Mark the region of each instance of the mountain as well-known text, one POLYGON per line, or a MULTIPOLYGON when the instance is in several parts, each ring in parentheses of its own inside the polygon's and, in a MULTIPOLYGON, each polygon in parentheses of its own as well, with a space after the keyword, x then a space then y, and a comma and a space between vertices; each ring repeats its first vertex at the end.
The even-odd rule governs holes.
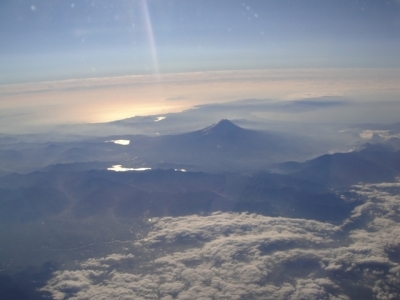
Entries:
POLYGON ((142 172, 117 172, 101 170, 76 171, 80 169, 75 163, 71 168, 65 167, 48 169, 44 172, 36 172, 24 175, 16 174, 0 177, 0 222, 10 224, 29 222, 55 217, 60 220, 67 218, 68 220, 92 218, 96 219, 111 216, 115 218, 131 218, 139 220, 150 217, 179 216, 194 214, 206 214, 217 211, 248 211, 270 216, 278 216, 304 218, 326 221, 336 221, 345 219, 354 207, 346 202, 324 185, 290 175, 285 175, 262 172, 251 175, 225 174, 214 174, 199 172, 183 172, 172 170, 150 170, 142 172))
POLYGON ((303 158, 309 153, 307 147, 299 138, 288 138, 271 132, 251 130, 242 128, 227 120, 220 120, 222 121, 200 130, 183 134, 166 136, 162 136, 155 138, 154 142, 156 146, 151 149, 152 157, 148 157, 144 156, 146 161, 156 158, 164 162, 190 164, 197 165, 200 169, 210 171, 233 170, 251 170, 264 168, 272 162, 286 161, 289 157, 293 159, 303 158))
MULTIPOLYGON (((271 163, 304 159, 312 155, 314 151, 305 138, 285 136, 271 132, 245 129, 240 127, 228 120, 222 120, 203 129, 181 134, 156 136, 130 135, 117 135, 70 142, 36 143, 33 151, 28 149, 29 144, 18 150, 30 167, 21 171, 31 172, 50 165, 74 163, 111 162, 128 167, 144 166, 153 168, 167 166, 178 168, 183 165, 190 166, 190 170, 197 171, 211 171, 215 172, 228 171, 250 171, 264 169, 271 163), (123 145, 113 142, 117 140, 128 140, 129 144, 123 145)), ((20 171, 17 167, 20 159, 17 153, 11 153, 7 162, 7 172, 20 171)))
POLYGON ((390 151, 387 147, 378 145, 366 144, 363 150, 345 153, 326 154, 303 163, 289 162, 280 165, 279 170, 297 178, 310 181, 337 188, 343 187, 347 187, 360 182, 370 183, 388 181, 393 181, 400 173, 400 151, 396 152, 390 151))
POLYGON ((201 173, 183 172, 172 170, 152 170, 144 172, 115 172, 102 170, 80 171, 68 171, 69 168, 46 169, 46 172, 36 172, 24 175, 16 174, 0 177, 0 223, 24 223, 56 216, 61 219, 66 218, 96 218, 111 214, 116 217, 125 217, 141 219, 145 217, 175 216, 206 213, 219 210, 229 211, 233 206, 232 201, 220 193, 225 184, 225 176, 201 173))
POLYGON ((235 211, 244 211, 271 216, 281 216, 293 218, 312 219, 327 222, 340 222, 349 216, 349 214, 360 202, 355 201, 351 202, 344 201, 339 194, 333 192, 324 185, 286 175, 266 173, 267 172, 260 172, 250 177, 243 188, 234 207, 235 211))
POLYGON ((210 135, 208 136, 214 135, 218 136, 218 137, 231 135, 233 136, 241 134, 245 134, 245 133, 250 131, 245 129, 244 129, 236 125, 230 121, 226 119, 223 119, 217 123, 214 124, 199 131, 196 131, 196 133, 200 133, 202 135, 210 135))

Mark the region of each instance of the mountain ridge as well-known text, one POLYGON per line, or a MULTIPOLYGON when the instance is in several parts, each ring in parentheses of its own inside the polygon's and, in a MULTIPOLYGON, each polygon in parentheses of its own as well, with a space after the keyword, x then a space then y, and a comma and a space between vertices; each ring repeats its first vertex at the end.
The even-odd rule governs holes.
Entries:
POLYGON ((236 134, 240 132, 247 131, 247 130, 235 124, 227 119, 221 119, 220 121, 200 130, 204 135, 213 134, 236 134))

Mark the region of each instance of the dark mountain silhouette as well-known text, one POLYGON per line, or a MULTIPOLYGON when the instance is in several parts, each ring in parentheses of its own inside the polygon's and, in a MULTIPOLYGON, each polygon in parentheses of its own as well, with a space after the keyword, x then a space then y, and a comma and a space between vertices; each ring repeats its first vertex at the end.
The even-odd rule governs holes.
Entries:
POLYGON ((328 221, 338 221, 348 217, 353 207, 344 201, 324 185, 292 176, 261 172, 250 176, 246 175, 224 174, 219 175, 199 172, 182 172, 171 170, 153 170, 141 172, 116 172, 100 170, 82 171, 68 171, 68 168, 57 168, 44 172, 37 172, 25 175, 11 175, 0 178, 1 213, 0 222, 13 223, 28 222, 52 217, 73 219, 100 218, 111 215, 115 217, 142 219, 147 217, 178 216, 193 214, 205 214, 217 211, 249 211, 271 216, 279 216, 305 218, 328 221), (9 188, 10 180, 15 183, 9 188))
POLYGON ((244 134, 250 131, 242 128, 236 125, 230 121, 226 119, 224 119, 216 123, 197 132, 203 135, 216 135, 220 137, 222 134, 222 136, 231 135, 244 134))
MULTIPOLYGON (((395 132, 399 132, 400 130, 400 122, 396 122, 398 123, 388 124, 382 125, 379 127, 377 128, 384 130, 389 130, 393 133, 395 132)), ((375 129, 375 126, 372 125, 372 129, 375 129)))
POLYGON ((391 145, 381 144, 370 144, 368 143, 364 145, 363 149, 357 153, 364 158, 373 162, 378 165, 382 166, 391 170, 396 173, 400 172, 400 151, 393 151, 391 145))
POLYGON ((0 223, 21 223, 35 221, 40 219, 62 214, 64 217, 80 219, 90 217, 96 218, 111 214, 117 217, 132 217, 141 219, 146 216, 171 216, 206 213, 219 210, 229 211, 233 206, 232 201, 220 193, 225 184, 225 176, 202 173, 181 172, 172 170, 155 170, 144 172, 134 172, 120 173, 108 171, 87 171, 79 172, 56 169, 43 172, 36 172, 25 175, 17 174, 0 177, 0 223), (11 189, 9 182, 14 182, 11 189))
MULTIPOLYGON (((282 136, 272 132, 251 130, 242 128, 228 120, 222 120, 217 123, 202 129, 182 134, 157 136, 153 137, 138 135, 118 135, 72 142, 56 143, 45 143, 41 145, 36 145, 34 151, 20 150, 29 166, 28 172, 42 168, 52 164, 84 162, 116 162, 116 164, 123 164, 127 161, 132 161, 134 165, 160 166, 165 165, 185 165, 192 166, 191 170, 212 171, 216 172, 225 171, 251 171, 265 168, 271 163, 303 159, 307 158, 314 151, 302 138, 282 136), (129 140, 131 144, 122 146, 111 142, 120 139, 129 140)), ((7 161, 9 173, 18 165, 20 158, 17 154, 11 153, 7 161)))
POLYGON ((242 128, 227 120, 220 120, 222 121, 200 130, 178 135, 162 136, 153 140, 156 146, 151 149, 152 156, 148 159, 157 158, 164 162, 190 164, 200 166, 204 169, 213 171, 245 169, 250 170, 259 169, 265 167, 272 162, 283 161, 290 157, 295 158, 304 157, 308 150, 300 140, 286 138, 270 132, 251 130, 242 128))
POLYGON ((303 218, 319 220, 320 221, 339 222, 348 217, 352 209, 361 203, 354 201, 350 203, 343 200, 338 194, 334 193, 326 186, 286 175, 274 174, 261 172, 251 177, 247 180, 238 200, 235 204, 234 209, 238 211, 245 211, 272 216, 282 216, 294 218, 303 218))
POLYGON ((68 205, 68 200, 65 195, 54 187, 44 186, 37 184, 37 185, 25 188, 24 187, 14 190, 0 190, 0 196, 1 200, 0 205, 0 220, 4 222, 12 222, 16 221, 21 222, 27 222, 51 215, 61 213, 68 205))
POLYGON ((346 153, 327 154, 302 163, 290 162, 280 165, 280 170, 293 175, 294 177, 322 184, 333 187, 345 187, 362 182, 371 183, 376 182, 391 181, 400 174, 400 152, 393 152, 383 145, 378 145, 366 144, 363 150, 346 153))

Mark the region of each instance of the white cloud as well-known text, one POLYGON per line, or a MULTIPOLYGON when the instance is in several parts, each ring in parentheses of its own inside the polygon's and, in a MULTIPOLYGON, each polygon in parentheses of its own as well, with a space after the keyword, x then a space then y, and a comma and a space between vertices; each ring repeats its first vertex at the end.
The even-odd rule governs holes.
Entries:
POLYGON ((352 216, 340 226, 310 220, 266 217, 254 214, 216 213, 209 216, 195 216, 155 218, 151 220, 153 227, 146 237, 135 242, 134 254, 113 254, 105 257, 89 259, 79 264, 75 270, 63 270, 56 272, 45 288, 56 299, 62 299, 67 296, 73 299, 260 299, 347 299, 353 298, 352 283, 369 290, 378 299, 392 299, 398 297, 400 266, 388 256, 387 247, 400 247, 400 197, 398 193, 400 183, 356 185, 353 192, 364 198, 365 202, 354 210, 352 216), (136 267, 128 267, 130 262, 136 267))
POLYGON ((359 136, 364 139, 372 139, 374 136, 375 135, 385 140, 387 140, 393 138, 400 138, 400 134, 394 134, 392 133, 388 130, 363 130, 360 134, 359 132, 359 136))

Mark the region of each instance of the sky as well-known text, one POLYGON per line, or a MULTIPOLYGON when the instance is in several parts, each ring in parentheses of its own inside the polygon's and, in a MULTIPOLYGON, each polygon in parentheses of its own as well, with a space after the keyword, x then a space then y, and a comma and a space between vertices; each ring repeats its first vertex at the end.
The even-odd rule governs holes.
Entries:
POLYGON ((304 75, 304 70, 333 70, 344 75, 343 83, 348 81, 348 74, 358 74, 352 80, 358 82, 359 98, 369 90, 371 80, 383 81, 394 74, 387 86, 392 90, 391 101, 399 95, 392 80, 397 79, 400 66, 400 1, 311 0, 291 1, 287 0, 249 1, 223 0, 218 1, 204 0, 189 1, 183 0, 158 1, 154 0, 129 0, 110 1, 100 0, 78 1, 17 0, 13 1, 0 1, 0 101, 3 116, 35 114, 35 109, 41 109, 43 113, 39 118, 45 123, 52 123, 54 118, 64 122, 97 122, 141 114, 155 114, 164 111, 178 111, 198 104, 250 98, 272 98, 284 93, 280 100, 296 94, 303 95, 321 93, 332 93, 332 89, 321 91, 327 84, 331 75, 315 71, 310 71, 307 76, 319 76, 301 79, 309 86, 296 89, 291 76, 286 78, 283 70, 298 71, 304 75), (250 70, 277 73, 280 81, 288 81, 279 88, 266 89, 265 75, 258 77, 259 87, 252 89, 246 76, 232 84, 209 89, 211 96, 204 92, 198 83, 185 90, 149 96, 144 86, 130 84, 130 90, 117 88, 112 84, 104 83, 106 79, 117 78, 123 81, 128 77, 137 76, 139 84, 144 77, 154 82, 152 90, 163 90, 171 86, 178 86, 182 77, 176 74, 187 74, 198 79, 195 74, 209 74, 209 79, 215 79, 221 73, 230 71, 237 77, 237 72, 250 70), (101 95, 90 89, 54 93, 26 92, 26 83, 53 86, 47 82, 74 83, 80 87, 87 78, 98 78, 105 86, 101 95), (24 91, 24 97, 17 100, 9 95, 10 84, 16 90, 24 91), (78 117, 53 114, 57 107, 62 110, 66 107, 78 117), (164 100, 175 97, 187 98, 179 104, 164 100), (322 75, 326 83, 315 87, 322 75), (235 97, 230 91, 236 91, 240 89, 235 97), (196 96, 200 91, 203 99, 196 96), (355 71, 365 68, 365 72, 355 71))
POLYGON ((394 123, 398 121, 400 86, 400 69, 299 69, 245 70, 228 71, 169 73, 158 77, 154 75, 138 75, 66 80, 50 82, 30 83, 0 86, 0 125, 2 133, 22 132, 43 126, 45 128, 57 124, 91 123, 108 122, 137 116, 158 115, 180 112, 190 118, 203 119, 202 115, 213 116, 214 121, 225 118, 257 117, 266 119, 283 121, 365 123, 375 122, 394 123), (344 104, 337 107, 328 107, 315 110, 293 110, 291 106, 277 110, 268 103, 278 101, 299 101, 309 99, 323 103, 335 100, 344 104), (232 114, 232 102, 245 100, 238 110, 236 105, 232 114), (192 107, 197 107, 197 113, 193 115, 192 107), (216 103, 220 105, 207 106, 216 103))
POLYGON ((400 3, 396 1, 327 1, 305 0, 300 1, 276 0, 263 1, 199 0, 195 1, 173 0, 165 1, 131 0, 108 1, 102 0, 76 1, 17 0, 0 2, 0 37, 2 41, 0 51, 3 68, 1 83, 17 82, 150 73, 158 72, 165 73, 187 71, 203 71, 233 69, 319 67, 388 67, 399 66, 400 3))

